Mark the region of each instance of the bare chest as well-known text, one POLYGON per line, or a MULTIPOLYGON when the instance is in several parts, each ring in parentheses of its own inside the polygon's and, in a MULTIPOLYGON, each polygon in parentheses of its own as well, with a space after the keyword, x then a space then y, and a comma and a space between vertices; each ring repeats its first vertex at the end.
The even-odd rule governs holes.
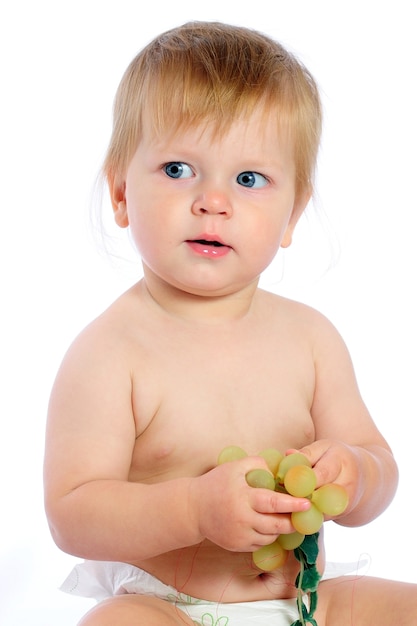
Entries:
POLYGON ((297 338, 283 335, 233 336, 213 333, 207 337, 175 336, 161 337, 153 343, 152 350, 142 352, 133 373, 132 406, 138 434, 132 460, 131 479, 152 482, 180 475, 201 474, 213 467, 222 448, 228 445, 240 445, 250 454, 256 454, 264 448, 273 447, 284 451, 290 447, 300 447, 313 440, 313 428, 310 411, 314 390, 314 369, 308 346, 297 338))

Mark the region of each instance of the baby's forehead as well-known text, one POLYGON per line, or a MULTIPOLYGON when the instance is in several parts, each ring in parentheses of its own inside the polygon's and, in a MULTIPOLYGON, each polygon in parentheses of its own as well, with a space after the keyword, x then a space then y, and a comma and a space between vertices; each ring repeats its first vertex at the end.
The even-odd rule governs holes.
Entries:
POLYGON ((164 120, 150 108, 144 113, 142 123, 143 136, 147 137, 152 143, 161 143, 174 142, 185 136, 191 136, 215 142, 222 141, 234 134, 238 133, 243 137, 250 132, 256 132, 260 140, 267 136, 280 142, 287 142, 292 139, 291 125, 286 115, 278 107, 274 108, 263 106, 244 111, 237 116, 218 116, 206 115, 189 117, 185 115, 173 115, 164 120))

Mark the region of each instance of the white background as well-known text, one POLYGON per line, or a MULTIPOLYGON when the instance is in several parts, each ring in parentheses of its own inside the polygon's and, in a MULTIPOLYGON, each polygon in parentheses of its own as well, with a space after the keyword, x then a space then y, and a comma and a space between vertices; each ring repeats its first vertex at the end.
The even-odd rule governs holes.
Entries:
POLYGON ((362 392, 376 422, 393 447, 401 472, 401 485, 391 508, 373 524, 355 530, 328 525, 328 559, 355 561, 365 553, 371 555, 370 575, 415 581, 415 443, 412 435, 416 418, 416 197, 416 69, 417 47, 413 2, 262 0, 227 3, 223 0, 145 3, 141 0, 2 1, 0 5, 0 136, 1 220, 0 224, 1 318, 0 356, 1 414, 0 623, 6 626, 72 626, 92 602, 68 597, 55 590, 77 559, 61 553, 50 540, 42 505, 42 465, 45 418, 50 387, 62 357, 71 340, 87 323, 141 275, 123 231, 116 249, 129 260, 114 262, 100 252, 89 222, 93 186, 109 137, 113 96, 123 71, 137 51, 159 32, 188 20, 218 20, 256 27, 283 42, 305 62, 321 85, 325 110, 325 124, 316 202, 301 223, 292 248, 279 258, 261 282, 266 288, 303 301, 323 311, 339 328, 351 351, 362 392))

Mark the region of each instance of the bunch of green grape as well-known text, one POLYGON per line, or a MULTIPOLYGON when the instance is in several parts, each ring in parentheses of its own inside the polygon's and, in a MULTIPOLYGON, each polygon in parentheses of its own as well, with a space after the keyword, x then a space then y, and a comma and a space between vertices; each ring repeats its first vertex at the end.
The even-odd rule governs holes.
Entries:
MULTIPOLYGON (((260 452, 258 455, 264 458, 269 469, 255 469, 248 472, 246 476, 247 483, 252 487, 268 489, 289 494, 293 496, 311 499, 311 506, 307 511, 292 512, 291 519, 295 532, 288 534, 280 534, 274 542, 253 552, 253 561, 258 568, 264 571, 270 571, 283 566, 288 556, 289 551, 296 549, 302 544, 306 535, 311 535, 319 531, 323 523, 325 514, 333 517, 342 514, 348 505, 348 498, 346 490, 335 482, 316 488, 316 476, 308 459, 301 453, 292 453, 285 456, 273 447, 260 452)), ((237 446, 228 446, 222 450, 218 458, 218 464, 246 457, 247 453, 241 448, 237 446)))

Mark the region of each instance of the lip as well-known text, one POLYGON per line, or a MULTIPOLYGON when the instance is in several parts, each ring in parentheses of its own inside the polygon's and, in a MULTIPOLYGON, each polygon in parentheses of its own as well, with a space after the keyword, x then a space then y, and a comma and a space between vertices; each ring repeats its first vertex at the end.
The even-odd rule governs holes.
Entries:
POLYGON ((229 245, 224 242, 221 238, 216 235, 209 235, 204 233, 193 239, 186 240, 186 244, 190 247, 193 252, 200 256, 208 258, 218 258, 226 256, 232 249, 229 245))

